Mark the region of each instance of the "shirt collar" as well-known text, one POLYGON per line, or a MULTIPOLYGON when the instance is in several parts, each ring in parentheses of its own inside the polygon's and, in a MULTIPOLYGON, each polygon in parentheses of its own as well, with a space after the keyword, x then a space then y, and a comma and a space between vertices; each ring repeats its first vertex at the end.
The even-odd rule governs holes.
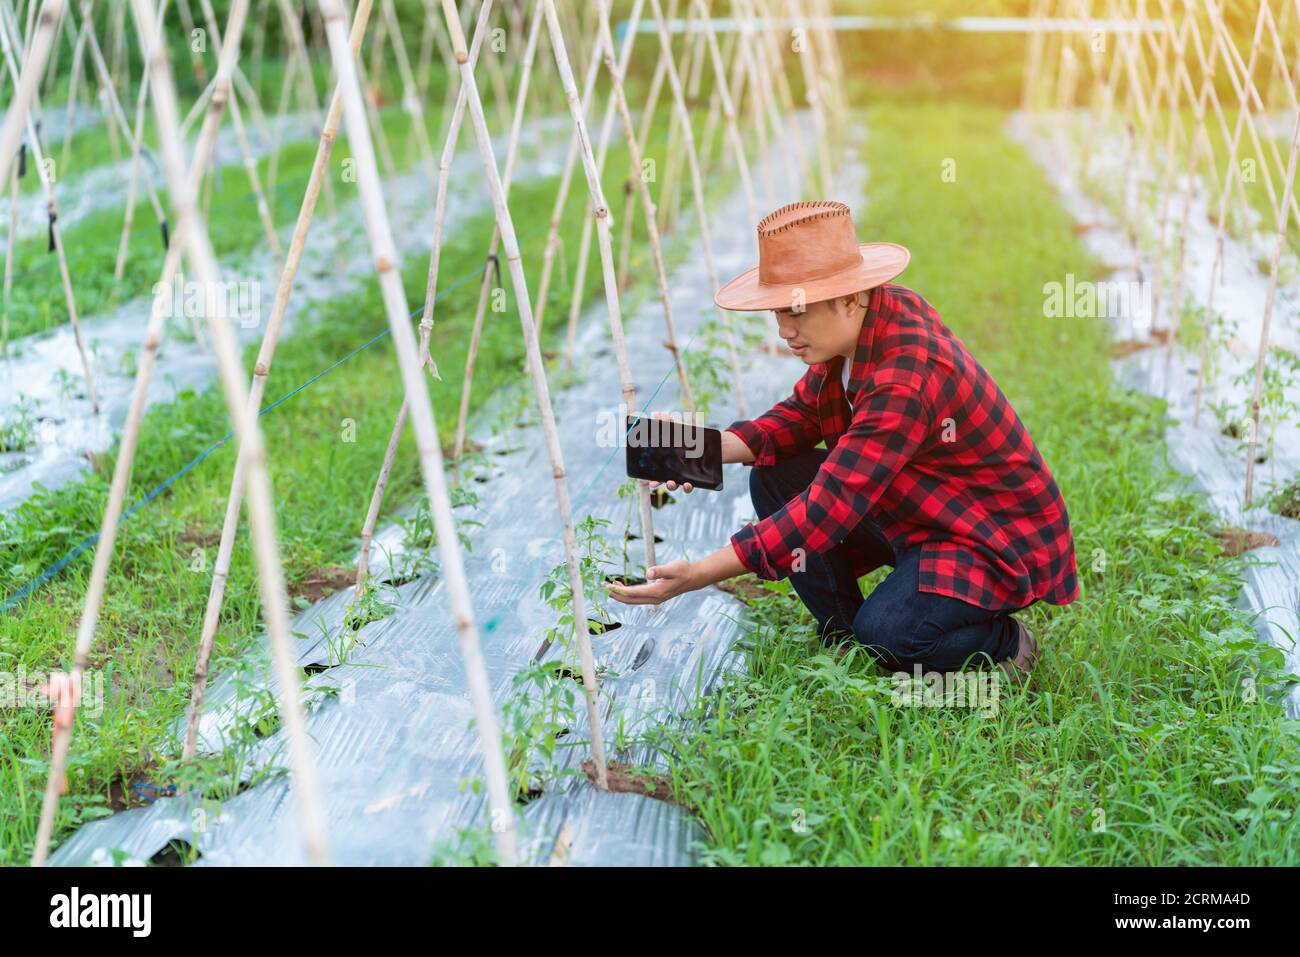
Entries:
MULTIPOLYGON (((869 290, 869 299, 859 336, 858 342, 849 372, 849 391, 857 393, 868 378, 871 361, 871 352, 880 304, 880 286, 869 290)), ((842 367, 836 366, 835 379, 842 379, 842 367)))

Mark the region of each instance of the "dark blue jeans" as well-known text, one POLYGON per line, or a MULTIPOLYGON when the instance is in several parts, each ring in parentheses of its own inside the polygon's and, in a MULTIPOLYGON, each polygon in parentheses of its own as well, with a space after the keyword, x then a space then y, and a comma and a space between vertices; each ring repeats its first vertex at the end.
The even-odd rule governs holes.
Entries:
MULTIPOLYGON (((909 671, 917 664, 925 671, 955 671, 969 664, 996 662, 1015 656, 1019 631, 1009 611, 990 611, 952 597, 918 591, 920 547, 897 554, 877 524, 868 516, 840 544, 826 552, 807 554, 805 571, 789 575, 792 586, 819 623, 823 641, 829 644, 842 638, 855 638, 886 668, 909 671), (868 557, 876 564, 893 566, 893 570, 864 600, 852 569, 857 557, 868 557)), ((759 519, 773 514, 809 486, 828 452, 819 449, 778 462, 775 466, 751 469, 750 481, 751 497, 759 519)))

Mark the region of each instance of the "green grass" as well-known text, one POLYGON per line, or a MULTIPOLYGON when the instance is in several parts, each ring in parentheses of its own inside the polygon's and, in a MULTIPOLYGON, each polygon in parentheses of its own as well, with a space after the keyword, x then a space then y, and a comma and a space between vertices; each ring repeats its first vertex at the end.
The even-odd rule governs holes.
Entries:
POLYGON ((855 213, 861 235, 910 245, 913 262, 901 280, 924 294, 998 380, 1033 434, 1064 492, 1076 540, 1083 597, 1065 609, 1037 605, 1025 616, 1044 644, 1045 658, 1025 692, 1003 687, 998 709, 989 715, 961 707, 900 707, 891 702, 895 682, 858 655, 842 663, 817 647, 806 612, 782 587, 757 602, 748 669, 701 711, 702 730, 667 735, 677 793, 707 827, 706 858, 723 864, 1293 864, 1300 860, 1300 821, 1296 813, 1300 747, 1297 722, 1285 718, 1276 693, 1281 652, 1257 643, 1235 602, 1238 566, 1218 556, 1205 503, 1188 492, 1163 459, 1163 406, 1112 383, 1103 321, 1044 319, 1041 287, 1071 271, 1087 277, 1093 267, 1039 170, 999 132, 1005 114, 987 109, 908 104, 876 106, 868 115, 869 202, 855 213), (940 181, 941 162, 957 159, 957 183, 940 181))

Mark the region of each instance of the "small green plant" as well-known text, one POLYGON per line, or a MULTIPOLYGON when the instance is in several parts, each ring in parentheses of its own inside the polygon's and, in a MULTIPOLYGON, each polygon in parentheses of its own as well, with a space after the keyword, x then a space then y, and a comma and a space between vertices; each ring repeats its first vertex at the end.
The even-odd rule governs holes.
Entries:
POLYGON ((363 584, 360 595, 345 607, 343 622, 346 630, 354 634, 367 624, 388 617, 396 606, 383 598, 381 590, 383 586, 372 577, 368 577, 363 584))
POLYGON ((489 834, 482 828, 466 827, 458 830, 453 837, 439 842, 435 847, 430 866, 439 867, 482 867, 495 866, 497 862, 495 849, 489 834))
MULTIPOLYGON (((1275 347, 1269 352, 1264 365, 1260 391, 1259 422, 1264 434, 1256 436, 1256 442, 1265 445, 1264 453, 1257 461, 1274 460, 1276 432, 1279 425, 1300 412, 1300 355, 1285 349, 1275 347)), ((1232 406, 1217 404, 1212 406, 1223 424, 1222 433, 1249 443, 1253 421, 1249 396, 1253 395, 1255 370, 1253 365, 1244 368, 1233 379, 1233 384, 1246 391, 1248 398, 1234 412, 1232 406)))
POLYGON ((566 774, 578 774, 575 770, 562 768, 558 759, 561 739, 569 735, 579 719, 577 709, 578 685, 564 669, 541 663, 533 663, 512 678, 512 694, 500 708, 500 723, 503 749, 506 759, 508 781, 513 799, 523 803, 566 774))
MULTIPOLYGON (((579 566, 588 620, 607 625, 612 620, 607 609, 604 585, 607 570, 613 566, 612 550, 601 532, 612 524, 609 520, 588 516, 575 527, 579 553, 579 566)), ((539 586, 539 596, 551 607, 559 613, 559 619, 547 634, 546 643, 558 642, 567 650, 571 649, 575 623, 567 561, 554 567, 539 586)))
POLYGON ((36 436, 35 424, 30 404, 26 398, 21 398, 17 404, 14 416, 0 424, 0 452, 18 452, 25 451, 35 442, 36 436))
POLYGON ((1229 345, 1236 333, 1236 323, 1216 310, 1208 314, 1205 307, 1189 298, 1184 303, 1177 334, 1178 343, 1190 352, 1199 351, 1204 360, 1203 379, 1207 389, 1212 391, 1222 370, 1222 361, 1229 353, 1229 345))
POLYGON ((695 404, 695 409, 698 419, 707 420, 714 403, 727 394, 730 388, 730 363, 722 327, 715 318, 702 324, 699 328, 694 346, 683 354, 695 404))
POLYGON ((1296 475, 1288 482, 1277 488, 1268 496, 1267 503, 1269 509, 1275 513, 1293 519, 1300 519, 1300 475, 1296 475))
MULTIPOLYGON (((421 495, 412 514, 401 522, 403 530, 402 549, 393 567, 392 581, 407 582, 426 574, 437 574, 439 566, 434 556, 437 545, 437 535, 427 499, 421 495)), ((449 495, 453 509, 464 507, 477 507, 478 495, 470 489, 460 485, 450 488, 449 495)), ((457 521, 458 536, 462 546, 468 552, 471 548, 471 542, 464 530, 468 527, 482 525, 478 521, 458 516, 457 521)))

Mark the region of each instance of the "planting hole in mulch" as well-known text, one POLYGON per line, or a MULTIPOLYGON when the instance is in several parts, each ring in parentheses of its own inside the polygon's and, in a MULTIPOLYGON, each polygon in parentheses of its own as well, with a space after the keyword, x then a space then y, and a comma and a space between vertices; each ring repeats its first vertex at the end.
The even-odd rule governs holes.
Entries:
MULTIPOLYGON (((638 541, 642 539, 642 536, 638 533, 628 532, 625 537, 627 541, 638 541)), ((661 544, 665 541, 662 536, 656 533, 654 536, 654 542, 657 544, 661 544)))
POLYGON ((336 666, 320 662, 312 662, 302 666, 302 672, 305 677, 310 677, 325 672, 336 666))
POLYGON ((676 499, 664 488, 661 486, 650 491, 650 503, 652 507, 657 509, 676 503, 676 499))
POLYGON ((1211 532, 1220 544, 1220 554, 1227 557, 1235 557, 1255 548, 1276 546, 1280 543, 1277 536, 1266 531, 1245 529, 1237 526, 1230 526, 1226 528, 1216 529, 1211 532))
MULTIPOLYGON (((615 793, 630 793, 637 794, 672 805, 676 805, 671 782, 667 775, 649 772, 620 762, 608 762, 607 767, 607 776, 608 790, 615 793)), ((595 764, 593 759, 587 759, 580 765, 590 781, 595 784, 597 780, 595 764)))
POLYGON ((647 584, 647 580, 642 577, 622 575, 624 576, 607 576, 605 579, 606 584, 618 584, 626 587, 630 587, 647 584))
POLYGON ((632 671, 637 671, 646 664, 654 650, 655 646, 655 639, 652 637, 647 639, 638 651, 631 667, 632 671))
POLYGON ((617 621, 611 621, 605 622, 595 619, 588 619, 588 629, 591 635, 601 635, 618 629, 622 627, 622 623, 617 621))
POLYGON ((148 866, 163 867, 182 867, 199 859, 201 855, 191 843, 181 838, 173 838, 149 859, 148 866))
POLYGON ((543 795, 544 791, 541 787, 531 786, 527 789, 516 794, 515 803, 522 806, 530 803, 543 795))

